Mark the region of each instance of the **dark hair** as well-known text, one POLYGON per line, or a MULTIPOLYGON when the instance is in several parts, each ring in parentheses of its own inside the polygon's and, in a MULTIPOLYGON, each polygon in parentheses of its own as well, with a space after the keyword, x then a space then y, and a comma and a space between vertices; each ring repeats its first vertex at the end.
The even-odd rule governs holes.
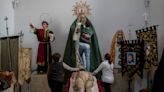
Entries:
POLYGON ((49 25, 47 21, 42 21, 42 26, 45 22, 45 24, 49 25))
POLYGON ((52 57, 54 61, 54 62, 58 62, 61 56, 59 53, 55 53, 55 55, 54 53, 52 57))
POLYGON ((91 27, 91 23, 87 18, 86 20, 86 24, 85 22, 86 27, 91 27))
POLYGON ((108 59, 109 64, 111 64, 111 59, 110 61, 111 57, 109 53, 106 53, 104 57, 107 61, 108 59))

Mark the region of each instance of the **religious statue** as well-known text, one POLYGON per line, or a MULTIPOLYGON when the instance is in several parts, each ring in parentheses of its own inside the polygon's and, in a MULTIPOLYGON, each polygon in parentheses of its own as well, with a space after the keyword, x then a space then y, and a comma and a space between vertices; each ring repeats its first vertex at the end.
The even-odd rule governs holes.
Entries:
POLYGON ((83 67, 85 70, 89 71, 93 71, 100 63, 102 61, 101 56, 99 49, 98 42, 97 38, 96 33, 92 24, 87 17, 89 14, 90 16, 90 6, 85 3, 87 2, 83 2, 81 1, 80 3, 76 3, 76 5, 74 7, 74 15, 78 16, 77 17, 77 18, 73 23, 71 26, 67 42, 64 55, 64 62, 71 66, 83 67))
POLYGON ((9 86, 10 88, 12 84, 16 83, 16 80, 15 75, 13 71, 9 71, 8 70, 4 71, 0 71, 0 92, 3 90, 5 90, 9 88, 9 86))
POLYGON ((76 92, 77 91, 81 92, 85 92, 86 89, 86 92, 92 92, 92 89, 90 89, 94 86, 93 85, 94 80, 92 75, 88 72, 82 71, 78 71, 80 72, 77 72, 75 80, 73 87, 74 91, 76 92))
POLYGON ((81 71, 75 72, 73 72, 70 78, 67 82, 67 83, 66 87, 65 92, 102 92, 102 90, 101 85, 98 85, 98 82, 95 76, 94 76, 89 72, 82 70, 81 71))
POLYGON ((31 23, 30 26, 33 31, 35 35, 36 34, 37 37, 39 42, 38 50, 37 61, 38 66, 37 69, 38 73, 46 73, 47 71, 48 63, 51 63, 52 61, 51 55, 52 56, 51 52, 51 48, 50 41, 51 43, 54 39, 54 36, 52 31, 50 30, 49 30, 48 26, 48 22, 44 21, 42 23, 42 27, 44 28, 40 29, 35 28, 31 23))
POLYGON ((114 67, 117 68, 121 68, 121 57, 120 54, 121 56, 120 48, 121 50, 121 46, 120 42, 126 40, 125 35, 126 34, 124 34, 122 29, 119 29, 114 35, 112 41, 112 43, 110 51, 111 59, 114 64, 114 67))

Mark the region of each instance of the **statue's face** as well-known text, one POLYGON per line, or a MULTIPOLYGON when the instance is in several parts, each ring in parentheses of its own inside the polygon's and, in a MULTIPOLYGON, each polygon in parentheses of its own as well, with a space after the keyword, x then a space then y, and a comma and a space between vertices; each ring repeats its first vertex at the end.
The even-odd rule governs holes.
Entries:
POLYGON ((129 62, 133 60, 133 57, 130 55, 128 55, 128 60, 129 62))
POLYGON ((119 41, 123 40, 123 31, 121 30, 117 32, 117 41, 119 41))
POLYGON ((42 24, 43 29, 47 29, 48 27, 49 26, 45 23, 42 24))
POLYGON ((120 30, 119 32, 118 30, 117 36, 119 37, 123 36, 123 32, 120 30))
POLYGON ((80 22, 85 24, 86 21, 86 17, 82 14, 79 16, 79 20, 80 22))

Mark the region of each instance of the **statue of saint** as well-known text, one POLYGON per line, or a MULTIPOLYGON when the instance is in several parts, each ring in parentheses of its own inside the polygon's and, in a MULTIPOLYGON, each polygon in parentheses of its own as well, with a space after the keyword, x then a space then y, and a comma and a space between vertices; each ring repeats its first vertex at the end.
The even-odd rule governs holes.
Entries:
POLYGON ((50 41, 51 43, 54 39, 54 36, 52 31, 50 30, 49 30, 48 26, 48 22, 44 21, 42 23, 42 27, 44 28, 39 29, 35 27, 31 24, 30 25, 31 28, 35 35, 36 35, 39 42, 38 50, 37 61, 37 65, 38 65, 37 69, 38 73, 46 73, 47 71, 48 63, 51 63, 52 61, 51 55, 52 56, 51 52, 51 48, 50 41))
POLYGON ((121 46, 120 42, 126 40, 125 35, 126 34, 124 34, 122 29, 119 29, 114 35, 112 41, 110 52, 112 62, 114 63, 114 67, 117 68, 121 68, 121 57, 120 54, 121 56, 120 48, 121 50, 121 46))

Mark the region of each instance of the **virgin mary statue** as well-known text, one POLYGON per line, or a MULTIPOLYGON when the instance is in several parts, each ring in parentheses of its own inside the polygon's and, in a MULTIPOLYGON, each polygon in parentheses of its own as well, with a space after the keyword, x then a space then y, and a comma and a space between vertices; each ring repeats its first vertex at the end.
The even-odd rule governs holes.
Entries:
MULTIPOLYGON (((102 60, 99 48, 97 36, 94 28, 92 24, 88 18, 86 17, 90 14, 89 10, 90 11, 89 5, 86 5, 86 3, 78 3, 74 8, 74 13, 77 17, 72 24, 70 28, 70 31, 68 37, 66 46, 63 61, 64 59, 64 62, 73 67, 80 67, 84 68, 84 70, 92 72, 94 70, 95 70, 102 61, 102 60)), ((70 74, 67 70, 66 72, 66 76, 69 76, 70 76, 71 72, 70 74), (68 75, 67 74, 68 72, 68 75)))

